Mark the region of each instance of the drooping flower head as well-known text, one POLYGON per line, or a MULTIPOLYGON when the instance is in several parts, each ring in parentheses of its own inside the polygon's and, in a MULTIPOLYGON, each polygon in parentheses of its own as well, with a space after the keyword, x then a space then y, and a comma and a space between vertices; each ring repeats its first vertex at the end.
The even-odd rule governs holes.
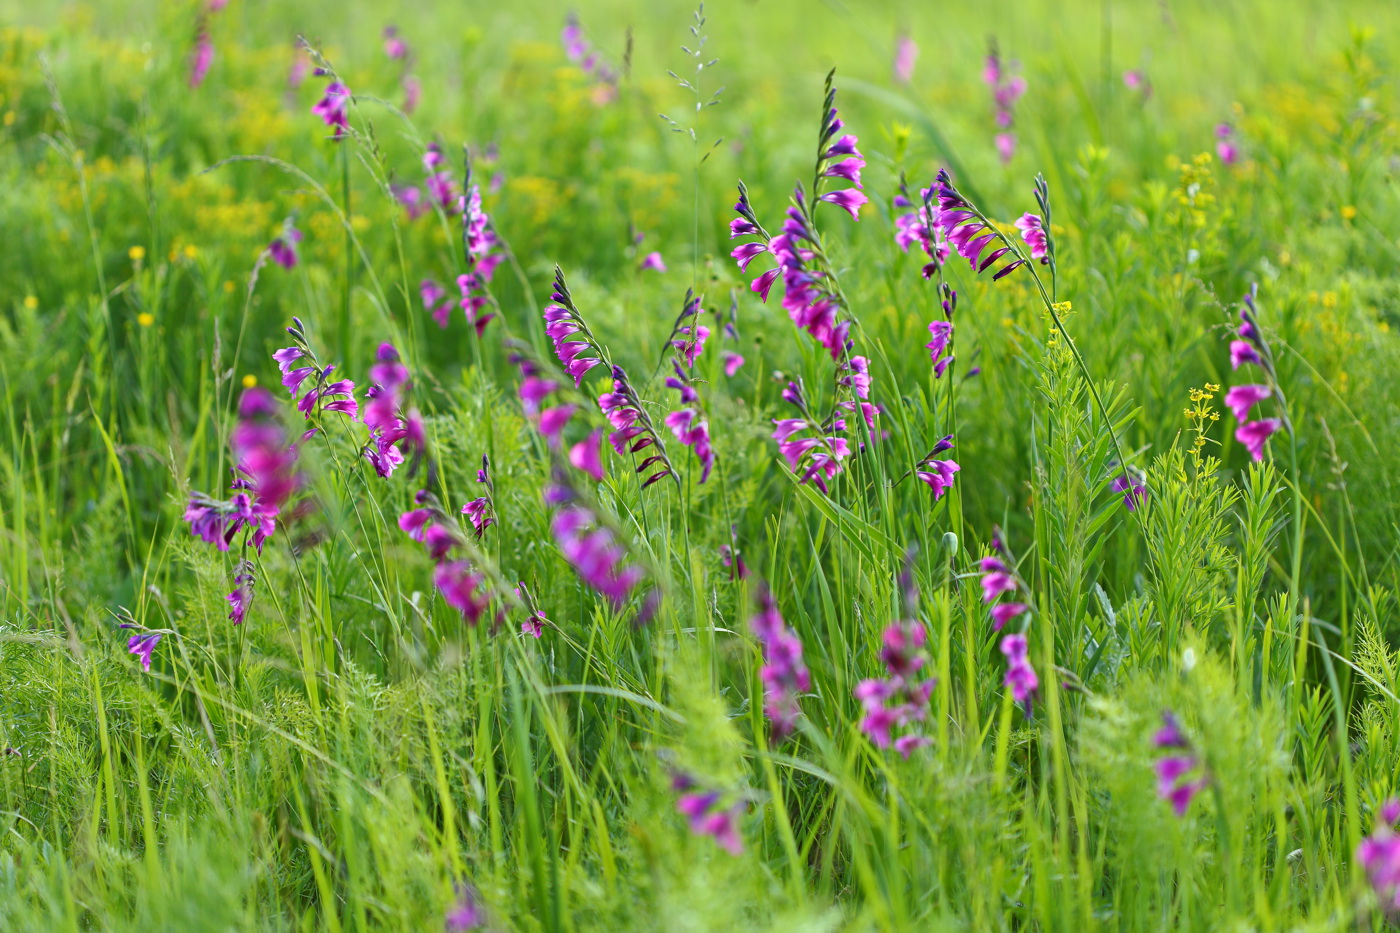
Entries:
POLYGON ((813 482, 823 493, 829 492, 827 482, 843 470, 842 461, 851 454, 850 444, 843 435, 846 429, 846 420, 837 411, 824 421, 817 421, 808 408, 803 391, 798 383, 790 383, 782 396, 797 408, 799 413, 796 417, 773 419, 775 427, 772 437, 791 471, 799 476, 799 483, 813 482))

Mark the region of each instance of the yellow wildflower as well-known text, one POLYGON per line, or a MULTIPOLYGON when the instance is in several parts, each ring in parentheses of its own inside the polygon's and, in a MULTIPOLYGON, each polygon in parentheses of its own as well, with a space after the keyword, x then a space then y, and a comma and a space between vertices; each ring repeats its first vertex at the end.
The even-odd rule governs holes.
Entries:
POLYGON ((146 255, 145 247, 137 245, 133 246, 128 249, 128 256, 131 261, 136 262, 143 260, 146 255))
POLYGON ((155 321, 154 315, 148 312, 142 312, 137 315, 137 321, 140 326, 145 327, 151 327, 155 321))

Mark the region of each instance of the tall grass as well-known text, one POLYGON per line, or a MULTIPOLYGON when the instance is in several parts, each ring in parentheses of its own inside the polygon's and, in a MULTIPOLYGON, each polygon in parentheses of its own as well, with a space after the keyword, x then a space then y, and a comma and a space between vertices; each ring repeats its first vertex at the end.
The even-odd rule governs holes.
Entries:
POLYGON ((719 3, 694 11, 597 2, 578 9, 584 36, 615 76, 570 63, 558 38, 569 10, 546 2, 401 13, 408 63, 384 56, 380 4, 135 5, 117 2, 17 11, 0 39, 0 394, 0 821, 0 930, 436 930, 467 903, 499 930, 929 930, 1383 929, 1389 918, 1356 853, 1400 788, 1400 516, 1393 465, 1400 434, 1400 208, 1394 187, 1396 10, 1390 4, 1032 4, 1012 11, 719 3), (796 182, 809 186, 825 74, 835 65, 839 112, 867 160, 859 222, 828 203, 815 210, 826 280, 839 290, 880 411, 872 437, 848 414, 852 454, 825 493, 785 465, 771 437, 787 383, 800 382, 816 415, 851 397, 830 354, 748 285, 727 255, 736 182, 774 233, 796 182), (251 385, 272 390, 288 434, 319 426, 297 453, 304 486, 259 555, 248 620, 231 625, 227 599, 238 558, 194 538, 182 516, 192 493, 227 489, 239 396, 251 385), (429 457, 382 480, 362 455, 364 424, 321 411, 303 425, 271 357, 295 315, 320 360, 364 390, 378 344, 393 342, 410 370, 429 457), (919 251, 895 247, 895 190, 928 186, 939 168, 1011 239, 1042 175, 1051 200, 1055 264, 976 276, 956 254, 928 282, 919 251), (569 465, 568 450, 598 426, 607 368, 563 378, 541 321, 558 266, 601 358, 625 368, 676 472, 651 486, 605 444, 599 483, 569 465), (422 154, 437 139, 457 184, 463 143, 502 251, 480 337, 457 310, 441 329, 421 303, 418 282, 466 273, 459 219, 440 208, 410 220, 393 188, 423 182, 422 154), (398 524, 424 488, 455 518, 486 455, 495 524, 457 544, 494 597, 477 625, 443 601, 430 556, 398 524), (1253 283, 1291 424, 1254 463, 1222 406, 1239 299, 1253 283), (926 630, 927 744, 906 756, 870 741, 857 688, 885 674, 884 630, 903 619, 926 630), (627 600, 601 598, 565 559, 545 492, 563 479, 645 578, 627 600), (775 734, 765 710, 765 647, 749 624, 765 592, 800 642, 811 679, 792 735, 775 734), (686 372, 715 447, 713 476, 662 422, 679 404, 667 378, 687 288, 699 295, 710 342, 686 372), (979 77, 989 31, 1029 82, 1016 110, 1017 154, 998 160, 991 92, 979 77), (347 136, 336 143, 310 111, 329 78, 287 87, 300 34, 354 93, 347 136), (1163 711, 1179 719, 1205 784, 1180 816, 1156 787, 1163 711), (556 451, 519 397, 517 357, 529 359, 579 408, 556 451), (721 798, 743 844, 733 856, 678 812, 678 775, 721 798), (996 632, 978 584, 997 535, 1029 611, 996 632), (1025 705, 1006 687, 1002 636, 1025 627, 1040 688, 1025 705), (955 361, 938 379, 924 346, 946 285, 957 291, 955 361), (960 472, 941 498, 909 472, 949 433, 960 472), (216 51, 207 81, 187 87, 188 58, 202 14, 216 51), (922 50, 911 84, 891 79, 895 36, 907 29, 922 50), (291 270, 264 255, 288 217, 305 233, 291 270), (147 673, 126 645, 141 630, 163 633, 147 673), (1232 123, 1239 161, 1213 156, 1220 122, 1232 123), (549 621, 532 639, 519 585, 549 621), (405 74, 422 81, 422 106, 404 114, 405 74), (1127 68, 1149 76, 1151 96, 1122 83, 1127 68), (721 353, 746 358, 731 378, 721 353))

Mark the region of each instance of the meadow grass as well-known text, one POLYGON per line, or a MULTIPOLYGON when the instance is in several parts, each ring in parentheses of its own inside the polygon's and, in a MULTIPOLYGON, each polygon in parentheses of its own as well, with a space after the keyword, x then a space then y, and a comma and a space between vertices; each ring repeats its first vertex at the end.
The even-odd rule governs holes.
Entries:
POLYGON ((394 10, 373 1, 0 5, 0 393, 0 929, 9 930, 1378 930, 1396 914, 1400 851, 1386 802, 1400 792, 1400 475, 1400 210, 1394 65, 1400 8, 1386 2, 1037 2, 1004 6, 850 3, 578 4, 591 62, 560 40, 571 9, 539 1, 394 10), (742 274, 727 254, 739 180, 760 224, 776 235, 799 182, 811 238, 801 256, 850 328, 848 345, 791 323, 780 278, 766 303, 748 286, 773 253, 742 274), (920 247, 898 248, 900 183, 917 203, 940 169, 1014 250, 979 275, 956 251, 928 271, 920 247), (191 534, 190 503, 224 501, 251 449, 295 480, 265 546, 236 535, 226 552, 191 534), (465 147, 490 225, 480 333, 456 306, 456 277, 482 267, 452 198, 411 218, 398 191, 423 184, 429 143, 460 191, 465 147), (850 185, 814 176, 825 78, 865 160, 860 220, 811 196, 850 185), (365 427, 386 341, 408 369, 389 421, 425 434, 386 478, 363 453, 397 457, 365 427), (358 418, 290 398, 272 353, 296 342, 335 376, 355 381, 358 418), (639 453, 589 452, 616 364, 659 441, 639 453), (846 445, 824 487, 780 456, 772 420, 797 417, 788 384, 799 384, 815 454, 846 445), (573 383, 545 330, 557 273, 567 285, 567 321, 602 364, 573 383), (1252 416, 1280 421, 1257 460, 1236 437, 1226 389, 1260 381, 1271 391, 1252 416), (1010 106, 1015 152, 1001 158, 993 90, 983 79, 990 40, 1026 90, 1010 106), (311 112, 334 76, 350 88, 343 139, 311 112), (1048 218, 1052 263, 1038 263, 1012 223, 1028 211, 1048 218), (954 290, 952 359, 939 374, 925 345, 954 290), (886 748, 868 697, 888 688, 909 700, 886 748), (714 471, 702 481, 703 444, 665 420, 685 404, 707 423, 714 471), (1251 313, 1261 365, 1231 366, 1241 308, 1251 313), (988 611, 997 572, 1026 609, 999 628, 988 611), (400 524, 437 504, 438 555, 400 524), (443 283, 450 313, 441 328, 419 296, 422 279, 443 283), (229 620, 236 574, 252 576, 245 620, 229 620), (901 36, 920 50, 909 81, 893 72, 901 36), (867 364, 873 428, 861 410, 855 356, 867 364), (479 534, 459 508, 475 499, 494 521, 479 534), (214 52, 206 76, 190 81, 201 34, 214 52), (558 432, 536 408, 578 406, 558 432), (523 376, 558 383, 536 406, 523 376), (948 486, 929 457, 957 461, 948 486), (411 50, 388 55, 385 25, 411 50))

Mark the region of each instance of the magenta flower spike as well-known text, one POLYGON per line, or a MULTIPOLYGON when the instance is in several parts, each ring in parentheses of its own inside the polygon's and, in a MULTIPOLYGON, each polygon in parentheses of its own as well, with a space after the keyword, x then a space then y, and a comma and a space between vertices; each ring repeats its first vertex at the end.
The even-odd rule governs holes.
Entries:
POLYGON ((901 84, 908 84, 912 79, 919 52, 917 44, 907 35, 901 35, 896 42, 896 49, 893 64, 893 76, 896 83, 901 84))
POLYGON ((803 650, 801 640, 784 622, 770 593, 766 589, 761 592, 759 611, 750 620, 750 627, 762 646, 764 663, 759 673, 765 688, 765 711, 770 722, 773 741, 780 742, 793 732, 801 712, 799 702, 801 695, 810 689, 810 675, 802 659, 803 650))
POLYGON ((1013 699, 1018 703, 1026 705, 1028 710, 1031 701, 1039 686, 1038 676, 1028 660, 1028 643, 1025 635, 1019 633, 1004 636, 1000 644, 1000 650, 1007 659, 1008 665, 1003 684, 1011 690, 1013 699))
POLYGON ((212 65, 214 54, 214 47, 207 30, 201 28, 191 55, 188 79, 189 87, 193 89, 200 87, 205 80, 212 65))
POLYGON ((566 373, 574 378, 576 386, 581 385, 582 378, 590 370, 602 362, 601 353, 573 301, 561 269, 557 267, 551 301, 544 311, 545 331, 553 342, 556 354, 566 373))

